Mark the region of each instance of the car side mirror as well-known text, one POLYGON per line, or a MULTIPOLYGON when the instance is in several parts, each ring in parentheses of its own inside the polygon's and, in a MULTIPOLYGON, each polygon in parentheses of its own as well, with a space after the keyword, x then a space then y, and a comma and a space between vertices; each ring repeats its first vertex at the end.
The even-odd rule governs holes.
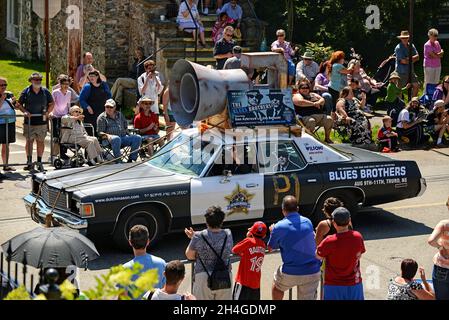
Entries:
POLYGON ((228 170, 224 170, 223 173, 223 177, 221 181, 220 182, 221 184, 225 184, 230 182, 230 178, 234 175, 232 175, 232 171, 228 170))

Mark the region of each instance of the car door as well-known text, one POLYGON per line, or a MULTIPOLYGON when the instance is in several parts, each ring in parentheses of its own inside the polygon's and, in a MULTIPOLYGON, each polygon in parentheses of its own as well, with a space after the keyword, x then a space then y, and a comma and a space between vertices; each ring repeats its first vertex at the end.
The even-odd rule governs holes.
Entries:
MULTIPOLYGON (((264 211, 264 183, 263 176, 259 172, 256 158, 254 158, 257 153, 255 144, 242 146, 251 156, 247 158, 255 160, 247 163, 249 169, 245 172, 238 170, 227 176, 223 175, 223 171, 232 168, 233 164, 228 163, 223 155, 227 152, 226 146, 219 155, 222 159, 216 159, 209 169, 207 174, 203 177, 191 179, 191 217, 193 225, 205 223, 204 216, 207 209, 212 206, 220 206, 226 214, 225 222, 229 222, 262 219, 264 211)), ((238 145, 236 149, 241 149, 238 145)))
POLYGON ((271 220, 277 220, 282 218, 282 212, 281 207, 284 196, 293 195, 298 199, 300 209, 300 213, 306 216, 311 216, 313 208, 322 190, 322 177, 320 172, 314 165, 308 164, 300 151, 292 140, 288 141, 267 142, 259 143, 259 150, 262 160, 259 164, 260 172, 264 173, 265 195, 265 208, 264 219, 268 221, 271 220))

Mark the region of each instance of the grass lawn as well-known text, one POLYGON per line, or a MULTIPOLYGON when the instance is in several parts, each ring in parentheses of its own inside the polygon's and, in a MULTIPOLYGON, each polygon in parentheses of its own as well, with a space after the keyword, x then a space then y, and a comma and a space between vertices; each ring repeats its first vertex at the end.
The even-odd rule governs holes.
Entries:
POLYGON ((23 89, 30 85, 28 81, 29 76, 34 72, 39 72, 44 76, 43 85, 45 85, 45 64, 42 62, 29 61, 19 60, 18 58, 10 57, 0 57, 0 76, 7 78, 8 82, 8 86, 7 90, 13 92, 16 97, 18 98, 23 89))

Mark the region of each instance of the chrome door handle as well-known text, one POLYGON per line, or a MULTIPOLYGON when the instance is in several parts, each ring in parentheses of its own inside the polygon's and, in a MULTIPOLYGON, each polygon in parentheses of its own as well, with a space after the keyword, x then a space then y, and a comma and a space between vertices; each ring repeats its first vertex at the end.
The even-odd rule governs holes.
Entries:
POLYGON ((317 183, 317 179, 310 179, 306 181, 309 183, 317 183))
POLYGON ((247 183, 246 188, 254 188, 258 187, 258 184, 248 184, 247 183))

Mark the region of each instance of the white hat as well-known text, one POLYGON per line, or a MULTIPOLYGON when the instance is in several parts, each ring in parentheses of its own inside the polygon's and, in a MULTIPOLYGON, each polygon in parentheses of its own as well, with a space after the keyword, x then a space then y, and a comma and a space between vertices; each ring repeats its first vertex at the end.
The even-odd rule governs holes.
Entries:
POLYGON ((105 107, 108 106, 116 107, 116 102, 112 99, 108 99, 105 104, 105 107))

